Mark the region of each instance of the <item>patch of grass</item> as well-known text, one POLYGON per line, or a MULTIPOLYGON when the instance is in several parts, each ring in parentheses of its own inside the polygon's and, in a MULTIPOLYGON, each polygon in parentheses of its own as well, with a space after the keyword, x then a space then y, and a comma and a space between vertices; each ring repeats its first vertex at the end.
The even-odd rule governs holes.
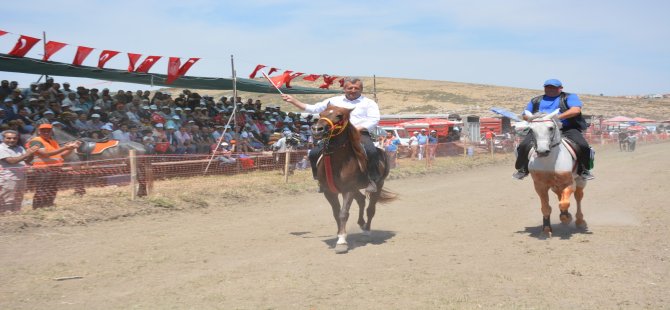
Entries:
POLYGON ((171 209, 175 208, 176 206, 175 202, 169 198, 163 197, 157 196, 159 197, 152 197, 148 198, 149 203, 156 207, 171 209))

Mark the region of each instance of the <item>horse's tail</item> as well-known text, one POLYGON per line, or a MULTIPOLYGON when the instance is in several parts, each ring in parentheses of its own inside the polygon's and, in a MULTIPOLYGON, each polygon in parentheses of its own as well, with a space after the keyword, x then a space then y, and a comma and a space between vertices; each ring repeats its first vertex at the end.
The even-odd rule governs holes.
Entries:
POLYGON ((383 188, 379 194, 378 202, 382 204, 390 203, 391 202, 395 201, 398 197, 399 196, 397 193, 384 189, 383 188))

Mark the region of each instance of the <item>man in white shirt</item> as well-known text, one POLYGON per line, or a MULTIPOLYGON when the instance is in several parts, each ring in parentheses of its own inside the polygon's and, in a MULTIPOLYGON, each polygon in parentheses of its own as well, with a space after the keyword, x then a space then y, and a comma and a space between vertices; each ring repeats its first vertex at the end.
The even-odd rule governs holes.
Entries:
MULTIPOLYGON (((319 113, 325 110, 329 103, 341 107, 352 109, 350 116, 350 123, 356 127, 361 134, 361 141, 365 150, 368 160, 368 176, 371 182, 366 189, 367 192, 377 192, 376 182, 381 178, 378 170, 379 154, 379 150, 374 145, 370 133, 377 125, 380 119, 380 112, 377 103, 371 99, 362 96, 363 84, 360 79, 348 77, 344 79, 344 95, 333 97, 313 105, 303 103, 289 95, 282 95, 283 100, 292 104, 303 111, 310 113, 319 113)), ((316 144, 314 148, 309 152, 309 158, 312 165, 312 170, 314 178, 316 179, 316 163, 323 148, 322 144, 316 144)))

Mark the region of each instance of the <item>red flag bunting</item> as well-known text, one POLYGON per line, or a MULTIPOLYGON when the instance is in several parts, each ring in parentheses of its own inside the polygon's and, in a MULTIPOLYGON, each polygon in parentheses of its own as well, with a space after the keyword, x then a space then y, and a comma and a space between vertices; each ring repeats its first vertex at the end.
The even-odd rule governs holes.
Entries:
POLYGON ((259 70, 267 66, 260 64, 258 64, 250 75, 249 78, 251 79, 255 78, 256 75, 259 70))
POLYGON ((40 39, 28 36, 21 35, 17 42, 13 48, 8 54, 13 56, 20 57, 24 57, 40 39))
POLYGON ((180 58, 178 57, 169 57, 168 70, 166 84, 170 84, 175 80, 177 79, 179 75, 178 75, 180 67, 180 58))
POLYGON ((303 80, 311 81, 313 82, 317 80, 320 76, 321 75, 311 74, 309 75, 304 77, 303 80))
POLYGON ((180 67, 182 68, 179 68, 178 75, 179 77, 184 76, 186 73, 200 58, 189 58, 189 60, 180 67))
POLYGON ((341 78, 339 81, 340 87, 344 87, 344 78, 341 78))
POLYGON ((119 53, 118 51, 107 50, 103 50, 100 54, 99 56, 98 67, 102 69, 106 63, 108 61, 119 53))
POLYGON ((278 68, 271 67, 268 73, 267 74, 268 76, 279 70, 278 68))
POLYGON ((285 70, 283 74, 275 77, 270 78, 271 82, 278 88, 281 88, 283 84, 289 81, 290 81, 292 71, 288 70, 285 70))
POLYGON ((1 30, 0 31, 0 36, 7 34, 8 32, 1 30))
POLYGON ((73 61, 73 65, 77 66, 81 66, 83 62, 93 49, 93 48, 83 46, 79 46, 76 53, 75 57, 73 61))
POLYGON ((129 53, 127 53, 129 58, 129 63, 128 70, 129 72, 133 72, 135 69, 135 65, 141 56, 141 54, 129 53))
POLYGON ((304 74, 305 73, 300 72, 296 72, 298 73, 291 74, 289 78, 286 82, 286 88, 293 88, 290 85, 291 80, 295 79, 295 78, 304 74))
POLYGON ((45 53, 42 60, 44 61, 48 61, 51 56, 68 44, 54 41, 50 41, 46 43, 45 48, 45 53))
POLYGON ((334 82, 337 78, 337 76, 331 76, 324 74, 323 77, 324 82, 323 84, 318 87, 328 89, 334 82))
POLYGON ((143 73, 147 73, 149 70, 162 56, 147 56, 143 62, 139 65, 135 71, 136 72, 143 73))

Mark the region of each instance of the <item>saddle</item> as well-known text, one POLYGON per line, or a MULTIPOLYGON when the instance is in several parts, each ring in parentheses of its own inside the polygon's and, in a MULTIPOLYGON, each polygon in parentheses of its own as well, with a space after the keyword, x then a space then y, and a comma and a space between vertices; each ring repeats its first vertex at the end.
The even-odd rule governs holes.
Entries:
POLYGON ((581 150, 581 149, 578 144, 571 140, 567 138, 562 138, 562 141, 561 141, 566 148, 569 152, 570 153, 573 160, 577 160, 577 154, 580 154, 581 150))
POLYGON ((76 151, 77 154, 85 155, 87 156, 94 155, 98 155, 110 148, 117 146, 120 142, 117 140, 105 139, 101 139, 101 141, 97 141, 94 139, 88 139, 83 141, 79 148, 76 151))

